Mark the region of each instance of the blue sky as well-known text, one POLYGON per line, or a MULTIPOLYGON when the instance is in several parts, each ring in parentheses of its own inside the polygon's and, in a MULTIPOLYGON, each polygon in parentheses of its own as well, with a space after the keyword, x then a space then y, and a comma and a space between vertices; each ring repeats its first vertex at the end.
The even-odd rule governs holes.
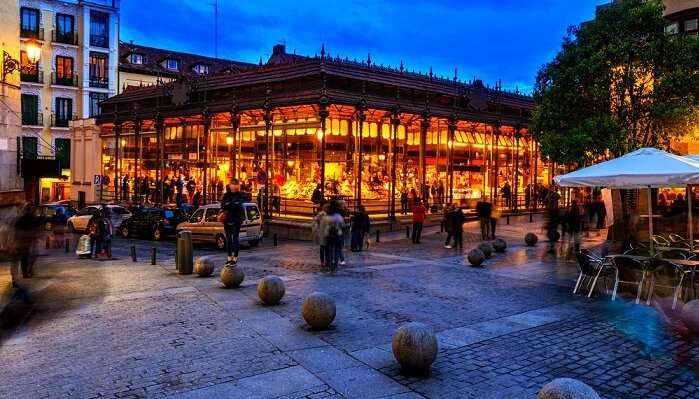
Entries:
MULTIPOLYGON (((323 42, 329 54, 365 60, 369 52, 374 63, 399 66, 401 59, 409 70, 427 72, 431 66, 435 74, 452 77, 457 67, 460 79, 480 78, 490 85, 501 78, 505 88, 530 91, 539 67, 556 55, 567 27, 593 18, 596 5, 609 2, 605 0, 455 0, 433 1, 409 0, 346 0, 342 1, 314 0, 277 1, 265 0, 219 0, 219 57, 251 62, 269 58, 273 44, 286 43, 287 51, 305 55, 317 54, 323 42)), ((215 52, 214 39, 214 0, 121 0, 121 39, 145 45, 213 56, 215 52)))

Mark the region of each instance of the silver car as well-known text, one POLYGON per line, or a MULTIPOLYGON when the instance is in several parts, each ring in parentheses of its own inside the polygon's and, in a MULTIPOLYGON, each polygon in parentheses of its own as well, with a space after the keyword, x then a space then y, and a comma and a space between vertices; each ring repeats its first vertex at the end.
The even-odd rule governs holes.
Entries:
MULTIPOLYGON (((198 208, 190 217, 188 221, 180 223, 177 227, 177 231, 184 230, 189 230, 191 233, 192 241, 196 243, 214 243, 218 249, 226 249, 226 243, 223 223, 218 221, 218 215, 220 211, 220 204, 209 204, 198 208)), ((262 219, 258 208, 255 203, 243 203, 245 219, 242 224, 238 240, 242 243, 247 243, 251 246, 256 246, 262 238, 263 233, 262 226, 262 219)))
MULTIPOLYGON (((67 220, 67 227, 70 232, 83 231, 89 231, 95 214, 104 207, 101 205, 94 205, 83 208, 67 220)), ((113 229, 120 226, 122 222, 132 216, 131 212, 127 209, 118 205, 106 205, 109 216, 109 221, 113 229)))

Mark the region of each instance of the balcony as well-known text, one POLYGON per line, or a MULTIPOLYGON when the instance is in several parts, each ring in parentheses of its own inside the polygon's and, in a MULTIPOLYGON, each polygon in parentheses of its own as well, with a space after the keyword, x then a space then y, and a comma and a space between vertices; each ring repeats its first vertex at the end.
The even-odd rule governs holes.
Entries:
POLYGON ((74 32, 61 32, 53 29, 52 34, 52 42, 73 45, 78 45, 79 41, 78 40, 78 34, 74 32))
POLYGON ((69 126, 69 121, 72 120, 76 120, 77 118, 77 114, 73 114, 72 116, 68 115, 58 115, 52 112, 51 117, 51 127, 64 128, 68 128, 69 126))
POLYGON ((29 30, 21 29, 20 27, 20 38, 34 39, 42 41, 44 40, 44 29, 45 28, 41 27, 36 30, 29 30))
POLYGON ((90 37, 90 46, 93 46, 105 48, 109 48, 109 40, 108 36, 104 35, 95 35, 91 34, 90 37))
POLYGON ((66 76, 59 76, 54 71, 51 75, 51 84, 56 85, 72 87, 78 87, 78 78, 77 74, 73 74, 66 76))
POLYGON ((43 84, 44 82, 44 71, 38 70, 35 69, 34 71, 29 73, 23 72, 20 74, 20 78, 21 82, 34 83, 43 84))
POLYGON ((22 125, 25 126, 43 126, 43 114, 41 113, 22 113, 22 125))
POLYGON ((109 82, 108 78, 102 77, 96 77, 90 76, 89 81, 89 86, 93 88, 108 88, 109 86, 109 82))

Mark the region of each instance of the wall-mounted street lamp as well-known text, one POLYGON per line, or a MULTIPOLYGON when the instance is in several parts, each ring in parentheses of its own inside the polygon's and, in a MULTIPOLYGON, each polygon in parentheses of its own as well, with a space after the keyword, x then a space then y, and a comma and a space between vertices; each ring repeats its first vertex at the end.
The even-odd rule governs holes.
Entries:
POLYGON ((7 76, 16 70, 26 73, 31 73, 35 69, 41 53, 41 46, 36 42, 32 40, 27 41, 26 50, 28 65, 22 65, 21 62, 11 57, 11 56, 8 52, 3 50, 3 69, 1 82, 5 83, 7 76))
POLYGON ((225 140, 227 145, 230 146, 234 143, 234 139, 233 136, 229 135, 227 135, 225 140))

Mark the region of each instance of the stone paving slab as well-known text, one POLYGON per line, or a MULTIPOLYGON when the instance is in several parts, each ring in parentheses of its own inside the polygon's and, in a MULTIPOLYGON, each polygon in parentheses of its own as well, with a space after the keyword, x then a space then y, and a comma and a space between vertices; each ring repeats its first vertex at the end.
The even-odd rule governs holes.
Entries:
POLYGON ((367 399, 380 398, 407 392, 408 390, 403 386, 390 380, 390 379, 381 373, 371 368, 362 366, 344 369, 327 371, 317 374, 319 378, 323 380, 340 394, 349 399, 367 399))

